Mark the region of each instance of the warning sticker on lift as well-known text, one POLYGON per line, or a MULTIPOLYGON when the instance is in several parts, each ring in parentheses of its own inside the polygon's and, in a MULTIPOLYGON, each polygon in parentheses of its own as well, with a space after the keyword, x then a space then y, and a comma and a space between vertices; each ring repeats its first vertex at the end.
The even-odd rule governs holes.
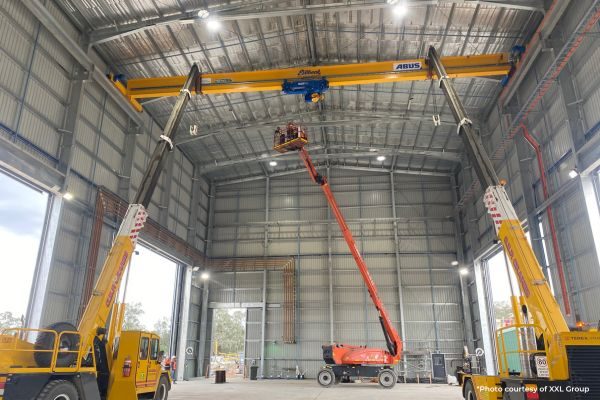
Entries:
POLYGON ((394 63, 393 66, 393 70, 397 72, 419 70, 423 67, 422 66, 421 62, 406 62, 402 63, 394 63))
POLYGON ((547 357, 545 356, 535 356, 535 361, 537 373, 537 376, 541 378, 548 378, 549 376, 549 371, 547 363, 547 357))

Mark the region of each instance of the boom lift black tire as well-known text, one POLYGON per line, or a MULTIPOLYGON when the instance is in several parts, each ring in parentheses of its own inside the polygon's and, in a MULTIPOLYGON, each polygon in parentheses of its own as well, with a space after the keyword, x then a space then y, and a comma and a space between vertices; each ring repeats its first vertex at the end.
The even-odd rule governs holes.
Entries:
POLYGON ((164 375, 160 377, 156 392, 153 399, 156 400, 166 400, 168 399, 169 391, 169 381, 166 376, 164 376, 164 375))
MULTIPOLYGON (((48 332, 39 333, 34 345, 34 349, 39 350, 52 350, 54 346, 55 334, 48 332)), ((61 336, 59 345, 59 349, 74 351, 78 350, 79 342, 79 336, 74 334, 66 334, 61 336)), ((50 367, 52 356, 52 352, 47 351, 34 352, 34 358, 38 366, 42 368, 46 368, 50 367)), ((77 354, 73 353, 58 353, 56 364, 57 367, 68 367, 76 362, 77 354)), ((77 328, 71 324, 66 322, 60 322, 49 325, 46 329, 56 331, 60 337, 60 332, 71 331, 77 331, 77 328)))
POLYGON ((467 400, 477 400, 476 392, 475 391, 473 384, 471 380, 469 380, 465 382, 464 387, 464 399, 467 400))
POLYGON ((397 381, 397 376, 395 372, 391 369, 384 369, 379 372, 378 377, 378 382, 381 387, 386 389, 390 389, 394 387, 397 381))
POLYGON ((71 382, 64 380, 55 380, 49 382, 40 393, 36 399, 37 400, 79 400, 79 396, 78 392, 76 388, 71 382))
POLYGON ((317 380, 319 384, 323 387, 331 387, 335 380, 336 379, 332 370, 328 368, 324 368, 319 371, 319 372, 317 376, 317 380))

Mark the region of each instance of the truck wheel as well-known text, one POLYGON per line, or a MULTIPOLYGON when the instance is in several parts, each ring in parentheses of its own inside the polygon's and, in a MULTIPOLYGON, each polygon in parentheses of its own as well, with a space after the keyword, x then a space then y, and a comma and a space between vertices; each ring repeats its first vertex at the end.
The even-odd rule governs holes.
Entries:
POLYGON ((471 380, 467 380, 464 385, 464 399, 467 400, 477 400, 477 399, 473 384, 471 380))
POLYGON ((389 369, 384 369, 379 372, 378 377, 378 381, 380 386, 386 389, 390 389, 394 387, 396 383, 397 379, 397 376, 393 370, 389 369))
POLYGON ((329 369, 323 369, 321 370, 320 370, 317 376, 318 383, 323 387, 330 387, 333 383, 335 381, 335 377, 333 372, 329 369))
MULTIPOLYGON (((38 366, 44 368, 49 368, 53 356, 51 351, 54 347, 55 335, 49 332, 40 332, 35 342, 34 347, 35 350, 49 350, 34 353, 34 358, 38 366)), ((61 336, 59 346, 59 350, 67 350, 74 351, 78 350, 79 342, 79 336, 74 334, 66 334, 61 336)), ((59 353, 57 357, 56 367, 68 367, 76 362, 77 354, 73 353, 59 353)), ((77 331, 77 328, 71 324, 66 322, 60 322, 49 325, 46 329, 56 331, 59 336, 61 332, 70 331, 77 331)))
POLYGON ((64 380, 55 380, 48 383, 40 393, 36 399, 37 400, 79 400, 79 396, 76 388, 71 382, 64 380))
POLYGON ((164 375, 160 377, 158 385, 154 396, 154 400, 166 400, 168 399, 169 389, 170 389, 168 380, 164 375))

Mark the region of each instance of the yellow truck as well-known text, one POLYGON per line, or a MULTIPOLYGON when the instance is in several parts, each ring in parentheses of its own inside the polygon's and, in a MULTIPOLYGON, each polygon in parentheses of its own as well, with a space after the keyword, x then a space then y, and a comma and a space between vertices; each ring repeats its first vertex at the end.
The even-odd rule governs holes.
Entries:
POLYGON ((78 326, 63 322, 55 323, 44 329, 13 328, 0 331, 0 400, 133 400, 141 397, 166 400, 172 384, 168 372, 162 369, 159 351, 159 337, 153 333, 141 331, 121 331, 124 313, 124 304, 117 304, 116 299, 124 273, 129 263, 147 216, 146 210, 167 157, 173 148, 173 139, 194 85, 199 83, 199 67, 193 65, 153 154, 133 202, 129 206, 78 326))
POLYGON ((515 210, 503 185, 497 176, 492 163, 462 104, 434 47, 430 47, 428 57, 430 73, 436 76, 457 124, 457 132, 463 140, 466 152, 481 184, 485 188, 484 203, 492 219, 497 237, 513 268, 522 294, 521 299, 511 298, 516 324, 496 331, 496 346, 498 374, 490 376, 475 374, 468 368, 460 375, 465 400, 600 400, 600 334, 595 328, 585 331, 578 327, 569 327, 554 296, 530 245, 515 210), (507 346, 508 329, 516 339, 516 346, 507 346), (510 367, 516 361, 518 368, 510 367))

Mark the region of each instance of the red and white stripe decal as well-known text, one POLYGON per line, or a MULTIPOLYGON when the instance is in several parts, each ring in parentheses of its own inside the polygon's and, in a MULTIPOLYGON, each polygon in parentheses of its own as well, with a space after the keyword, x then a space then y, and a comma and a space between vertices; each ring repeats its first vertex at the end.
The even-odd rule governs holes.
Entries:
POLYGON ((487 190, 484 197, 484 201, 485 205, 497 228, 501 225, 502 220, 506 219, 500 211, 499 212, 497 201, 493 193, 489 190, 487 190))
POLYGON ((133 224, 133 228, 131 229, 129 233, 129 237, 134 241, 136 241, 139 235, 140 230, 142 229, 147 218, 147 212, 142 208, 139 209, 135 217, 135 223, 133 224))

